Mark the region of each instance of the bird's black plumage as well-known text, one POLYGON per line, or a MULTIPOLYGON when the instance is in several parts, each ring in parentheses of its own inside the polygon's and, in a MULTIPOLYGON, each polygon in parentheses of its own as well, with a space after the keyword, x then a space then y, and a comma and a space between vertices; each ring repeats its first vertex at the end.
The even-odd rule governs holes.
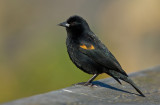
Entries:
POLYGON ((131 84, 143 97, 144 95, 137 87, 134 83, 128 76, 119 63, 109 50, 107 48, 90 29, 88 24, 82 17, 78 16, 71 16, 67 21, 59 24, 61 26, 66 27, 67 35, 66 46, 67 44, 67 50, 70 58, 75 65, 83 71, 89 74, 94 74, 94 75, 85 85, 92 82, 98 75, 102 73, 106 73, 111 76, 121 84, 122 83, 118 80, 120 79, 131 84))

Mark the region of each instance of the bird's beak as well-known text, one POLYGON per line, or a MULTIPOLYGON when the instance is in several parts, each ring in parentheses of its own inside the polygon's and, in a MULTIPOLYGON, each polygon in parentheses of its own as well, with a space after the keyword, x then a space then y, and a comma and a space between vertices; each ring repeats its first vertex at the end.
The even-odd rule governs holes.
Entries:
POLYGON ((68 27, 71 25, 66 22, 61 22, 63 23, 58 24, 59 26, 68 27))

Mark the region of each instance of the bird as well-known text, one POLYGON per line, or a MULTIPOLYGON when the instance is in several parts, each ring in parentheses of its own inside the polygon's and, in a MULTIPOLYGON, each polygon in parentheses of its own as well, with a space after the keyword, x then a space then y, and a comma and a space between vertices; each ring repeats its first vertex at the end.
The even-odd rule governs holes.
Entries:
POLYGON ((114 78, 117 82, 121 84, 121 81, 119 80, 122 80, 130 84, 141 96, 145 97, 145 96, 140 90, 135 83, 131 80, 127 74, 122 68, 120 64, 114 56, 108 49, 94 33, 93 33, 88 24, 87 21, 80 16, 76 15, 72 15, 74 16, 71 16, 65 21, 59 24, 58 25, 66 28, 67 34, 66 42, 67 50, 67 51, 72 62, 81 70, 86 73, 94 75, 87 81, 82 84, 86 86, 93 83, 91 82, 100 74, 105 73, 114 78))

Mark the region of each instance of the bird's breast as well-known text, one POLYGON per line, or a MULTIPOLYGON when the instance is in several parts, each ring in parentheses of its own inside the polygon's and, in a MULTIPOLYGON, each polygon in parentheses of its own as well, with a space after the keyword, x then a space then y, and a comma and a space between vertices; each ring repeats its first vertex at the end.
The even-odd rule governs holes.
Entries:
POLYGON ((93 49, 93 46, 91 46, 87 47, 83 45, 84 46, 74 43, 68 43, 67 48, 68 53, 70 58, 75 65, 79 68, 83 70, 83 71, 88 73, 91 74, 99 73, 103 72, 101 70, 104 68, 98 64, 93 60, 86 55, 82 53, 79 49, 81 47, 86 48, 93 49))

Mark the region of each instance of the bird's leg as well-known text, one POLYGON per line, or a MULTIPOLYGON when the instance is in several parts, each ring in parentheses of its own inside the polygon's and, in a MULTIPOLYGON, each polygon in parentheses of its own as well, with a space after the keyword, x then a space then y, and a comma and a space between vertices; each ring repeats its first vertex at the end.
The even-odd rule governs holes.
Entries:
POLYGON ((84 83, 84 86, 87 86, 91 84, 92 86, 91 82, 100 74, 94 74, 93 77, 91 77, 88 81, 84 83))
POLYGON ((87 85, 93 86, 93 84, 91 82, 100 74, 94 74, 87 82, 83 82, 75 84, 73 85, 80 85, 89 86, 87 85))

